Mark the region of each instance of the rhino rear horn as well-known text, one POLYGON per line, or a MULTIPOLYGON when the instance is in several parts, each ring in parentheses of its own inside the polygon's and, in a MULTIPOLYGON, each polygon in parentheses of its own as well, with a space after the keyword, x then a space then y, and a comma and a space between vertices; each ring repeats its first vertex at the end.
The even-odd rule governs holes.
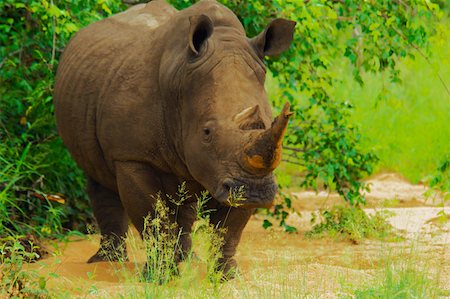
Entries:
POLYGON ((201 51, 202 48, 206 42, 213 32, 213 23, 211 19, 207 16, 202 14, 203 15, 199 15, 191 16, 189 18, 190 25, 188 39, 189 37, 189 48, 192 53, 197 56, 201 51))
POLYGON ((261 117, 261 113, 260 110, 259 105, 254 105, 256 106, 249 107, 243 110, 237 114, 233 117, 233 121, 238 124, 240 129, 244 130, 265 129, 265 125, 261 117))
POLYGON ((256 50, 261 58, 265 56, 276 56, 280 54, 289 48, 293 40, 293 36, 296 22, 280 18, 277 18, 270 22, 266 29, 250 41, 253 46, 256 50))

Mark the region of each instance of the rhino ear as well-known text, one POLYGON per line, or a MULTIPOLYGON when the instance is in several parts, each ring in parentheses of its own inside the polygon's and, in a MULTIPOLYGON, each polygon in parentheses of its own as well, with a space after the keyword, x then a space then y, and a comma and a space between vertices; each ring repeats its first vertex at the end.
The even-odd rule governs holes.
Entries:
POLYGON ((270 22, 266 29, 261 33, 255 37, 250 41, 262 59, 265 56, 275 56, 280 54, 289 48, 292 42, 293 38, 294 30, 296 22, 280 18, 278 18, 270 22))
POLYGON ((200 51, 202 47, 213 32, 213 24, 211 19, 207 16, 202 14, 203 15, 190 16, 189 19, 190 23, 189 36, 189 48, 191 52, 195 55, 199 55, 200 51))

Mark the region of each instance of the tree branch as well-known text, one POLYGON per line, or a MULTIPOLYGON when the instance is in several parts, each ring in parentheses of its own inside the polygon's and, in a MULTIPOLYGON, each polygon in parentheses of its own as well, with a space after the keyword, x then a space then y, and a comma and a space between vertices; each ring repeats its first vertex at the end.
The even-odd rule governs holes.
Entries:
POLYGON ((306 150, 292 147, 287 146, 283 146, 283 149, 295 152, 303 153, 307 151, 306 150))
POLYGON ((305 166, 301 164, 301 163, 293 161, 289 159, 282 159, 283 162, 285 162, 296 165, 303 166, 305 166))

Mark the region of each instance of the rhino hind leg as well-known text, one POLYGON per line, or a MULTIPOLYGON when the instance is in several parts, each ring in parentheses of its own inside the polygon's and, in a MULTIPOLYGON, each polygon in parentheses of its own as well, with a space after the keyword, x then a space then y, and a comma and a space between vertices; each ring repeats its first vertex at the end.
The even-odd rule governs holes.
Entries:
POLYGON ((92 204, 94 214, 101 232, 100 248, 87 262, 90 263, 105 261, 123 261, 127 260, 127 254, 126 250, 125 237, 128 227, 128 219, 119 197, 116 193, 104 187, 92 179, 88 177, 88 186, 87 190, 92 204))

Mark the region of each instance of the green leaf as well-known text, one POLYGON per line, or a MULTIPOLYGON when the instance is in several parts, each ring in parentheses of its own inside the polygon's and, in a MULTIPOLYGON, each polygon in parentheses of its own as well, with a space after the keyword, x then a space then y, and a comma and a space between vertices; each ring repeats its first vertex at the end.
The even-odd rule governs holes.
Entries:
POLYGON ((266 229, 274 225, 268 220, 266 219, 265 218, 262 225, 264 229, 266 229))

